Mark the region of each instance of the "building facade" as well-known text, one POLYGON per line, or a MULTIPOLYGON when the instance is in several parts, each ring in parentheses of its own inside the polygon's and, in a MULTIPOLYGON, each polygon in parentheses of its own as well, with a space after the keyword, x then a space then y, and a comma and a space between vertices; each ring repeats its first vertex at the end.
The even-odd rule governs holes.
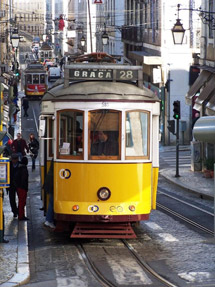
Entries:
POLYGON ((188 10, 200 1, 180 1, 183 8, 180 12, 180 19, 181 17, 187 30, 184 40, 184 45, 174 45, 171 30, 176 21, 177 9, 178 1, 157 0, 149 1, 138 1, 126 0, 125 13, 125 25, 122 31, 122 37, 124 44, 124 54, 135 64, 142 65, 143 69, 145 85, 159 95, 162 104, 161 109, 161 117, 160 126, 163 144, 175 143, 175 137, 167 130, 168 120, 172 120, 173 112, 173 101, 180 100, 182 113, 181 112, 180 137, 182 143, 189 143, 191 136, 191 122, 190 109, 185 103, 184 95, 189 87, 189 72, 193 59, 192 55, 199 52, 199 43, 200 21, 197 17, 194 22, 193 15, 188 10), (191 23, 196 23, 192 27, 191 23))
POLYGON ((20 32, 24 35, 26 34, 30 37, 40 37, 41 41, 45 32, 46 14, 46 5, 45 1, 41 0, 13 0, 14 2, 14 14, 16 21, 16 25, 20 32))

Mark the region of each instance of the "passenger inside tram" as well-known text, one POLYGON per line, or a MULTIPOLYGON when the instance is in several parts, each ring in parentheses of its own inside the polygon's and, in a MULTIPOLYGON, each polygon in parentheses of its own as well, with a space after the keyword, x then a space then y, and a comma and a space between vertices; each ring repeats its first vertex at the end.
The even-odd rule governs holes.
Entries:
POLYGON ((113 156, 118 155, 118 143, 114 138, 113 133, 111 138, 110 134, 106 131, 98 131, 97 134, 97 140, 92 144, 91 149, 91 155, 108 155, 113 156))

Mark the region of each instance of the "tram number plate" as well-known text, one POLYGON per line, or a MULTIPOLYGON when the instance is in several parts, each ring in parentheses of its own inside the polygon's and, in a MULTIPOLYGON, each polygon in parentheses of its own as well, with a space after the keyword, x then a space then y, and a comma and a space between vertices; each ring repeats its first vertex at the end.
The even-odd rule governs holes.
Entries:
POLYGON ((116 78, 117 80, 128 81, 133 81, 138 80, 138 71, 136 70, 116 70, 116 78))
POLYGON ((78 79, 87 80, 109 80, 128 81, 133 81, 138 80, 138 72, 137 70, 133 70, 125 69, 126 70, 120 69, 116 69, 114 74, 114 70, 110 69, 70 69, 69 72, 69 79, 72 80, 78 79))

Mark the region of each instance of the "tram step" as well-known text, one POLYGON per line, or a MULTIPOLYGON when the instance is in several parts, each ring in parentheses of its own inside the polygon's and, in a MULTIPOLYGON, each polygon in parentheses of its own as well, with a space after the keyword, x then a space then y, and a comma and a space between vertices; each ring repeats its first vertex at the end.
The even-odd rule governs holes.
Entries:
POLYGON ((117 223, 118 224, 106 223, 76 223, 76 224, 72 233, 69 238, 123 238, 127 239, 132 238, 136 238, 136 234, 134 232, 133 228, 132 228, 130 223, 121 224, 117 223))

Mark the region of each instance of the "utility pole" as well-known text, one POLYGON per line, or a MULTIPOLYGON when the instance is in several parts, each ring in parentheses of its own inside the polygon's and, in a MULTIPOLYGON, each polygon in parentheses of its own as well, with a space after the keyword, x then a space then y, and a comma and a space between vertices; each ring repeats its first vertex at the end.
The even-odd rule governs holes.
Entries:
POLYGON ((90 39, 91 53, 93 52, 92 36, 92 27, 91 18, 90 5, 90 1, 88 0, 88 8, 89 22, 90 35, 90 39))

